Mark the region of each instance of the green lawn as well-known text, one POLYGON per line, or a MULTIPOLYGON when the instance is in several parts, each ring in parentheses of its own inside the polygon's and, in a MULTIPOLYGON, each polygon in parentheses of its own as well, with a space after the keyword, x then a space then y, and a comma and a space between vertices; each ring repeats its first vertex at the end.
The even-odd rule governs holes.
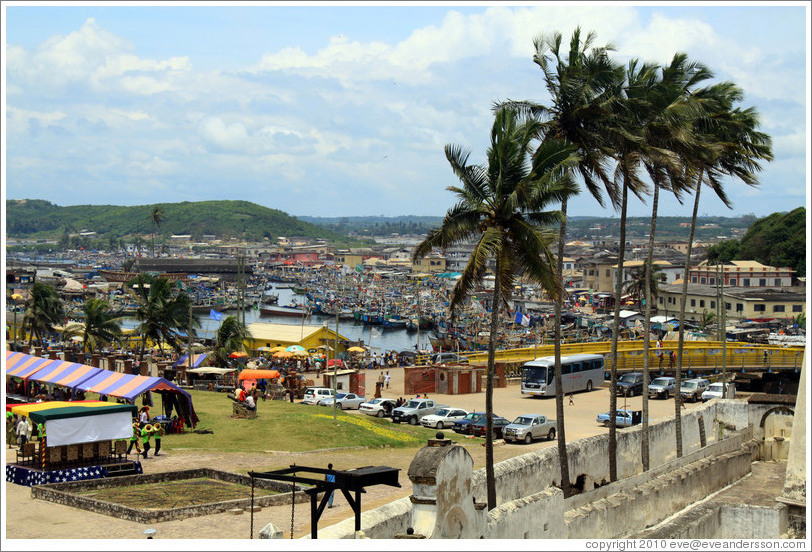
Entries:
MULTIPOLYGON (((424 445, 428 434, 425 428, 393 423, 389 420, 339 411, 334 422, 332 408, 281 401, 259 401, 257 419, 232 419, 232 401, 223 393, 204 391, 190 391, 196 413, 200 419, 196 429, 210 429, 214 433, 208 434, 195 433, 187 428, 186 433, 178 435, 168 434, 162 439, 162 449, 201 449, 226 452, 245 452, 274 450, 296 452, 341 447, 365 446, 370 447, 415 447, 424 445)), ((153 415, 161 411, 160 398, 155 403, 153 415)))

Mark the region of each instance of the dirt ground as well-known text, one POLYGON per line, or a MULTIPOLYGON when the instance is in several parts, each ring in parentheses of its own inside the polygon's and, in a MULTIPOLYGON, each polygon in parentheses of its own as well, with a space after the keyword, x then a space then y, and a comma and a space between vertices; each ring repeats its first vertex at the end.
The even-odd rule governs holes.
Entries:
MULTIPOLYGON (((6 482, 4 491, 5 539, 144 539, 143 531, 151 527, 158 530, 155 539, 248 539, 251 534, 251 515, 225 513, 151 524, 137 523, 31 498, 31 489, 6 482)), ((369 487, 362 497, 362 510, 367 511, 411 494, 411 484, 406 474, 415 452, 396 449, 342 448, 294 453, 262 450, 252 453, 218 453, 205 450, 170 450, 142 461, 144 474, 203 466, 237 473, 285 468, 293 464, 324 467, 331 461, 338 470, 377 465, 399 468, 400 488, 381 485, 369 487)), ((567 441, 571 441, 609 431, 595 422, 597 414, 608 411, 609 391, 604 387, 588 393, 575 393, 572 405, 565 399, 567 441)), ((310 513, 308 504, 297 504, 292 513, 290 505, 265 508, 254 514, 253 527, 254 539, 263 526, 271 522, 284 531, 286 538, 290 536, 292 517, 294 539, 310 534, 310 513)), ((494 391, 494 413, 510 419, 524 413, 540 413, 555 418, 555 399, 538 399, 521 396, 518 382, 494 391)), ((549 446, 555 446, 555 442, 538 441, 530 445, 505 443, 498 439, 493 451, 496 462, 549 446)), ((484 393, 461 395, 428 395, 441 403, 470 410, 484 410, 484 393)), ((325 509, 318 528, 324 528, 352 517, 352 511, 343 496, 336 494, 333 509, 325 509)), ((475 469, 484 467, 484 439, 467 438, 446 429, 445 434, 466 447, 473 458, 475 469)), ((650 400, 651 419, 674 417, 674 402, 670 400, 650 400)), ((390 387, 382 394, 387 397, 403 396, 403 369, 392 369, 390 387)), ((641 409, 642 397, 633 397, 626 400, 628 408, 641 409)), ((371 371, 367 374, 368 388, 373 388, 379 372, 371 371)), ((433 437, 436 431, 425 429, 426 439, 433 437)), ((14 449, 6 449, 8 459, 14 459, 14 449)), ((621 396, 617 405, 622 408, 625 400, 621 396)), ((302 409, 323 407, 302 405, 302 409)), ((687 403, 686 408, 691 409, 697 405, 687 403)))

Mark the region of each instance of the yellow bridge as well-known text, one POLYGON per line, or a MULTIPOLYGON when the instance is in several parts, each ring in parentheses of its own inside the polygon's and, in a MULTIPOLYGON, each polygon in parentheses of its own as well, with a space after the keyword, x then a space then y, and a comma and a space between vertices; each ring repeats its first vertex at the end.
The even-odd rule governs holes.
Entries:
MULTIPOLYGON (((803 360, 804 347, 786 347, 727 341, 725 345, 727 370, 800 370, 803 360)), ((718 371, 723 368, 723 343, 719 341, 684 341, 682 370, 718 371)), ((522 364, 535 358, 554 355, 554 344, 502 350, 497 350, 495 354, 496 362, 514 366, 522 364)), ((631 371, 642 370, 643 366, 644 342, 638 341, 618 341, 618 371, 631 371)), ((600 354, 604 356, 607 369, 611 369, 611 340, 602 342, 568 343, 561 345, 561 356, 583 353, 600 354)), ((662 341, 662 348, 657 348, 655 342, 650 342, 649 357, 649 366, 652 371, 661 370, 673 370, 669 357, 670 351, 677 353, 678 341, 662 341), (663 353, 661 365, 658 353, 663 353)), ((466 354, 470 364, 483 365, 487 364, 487 351, 466 354)))

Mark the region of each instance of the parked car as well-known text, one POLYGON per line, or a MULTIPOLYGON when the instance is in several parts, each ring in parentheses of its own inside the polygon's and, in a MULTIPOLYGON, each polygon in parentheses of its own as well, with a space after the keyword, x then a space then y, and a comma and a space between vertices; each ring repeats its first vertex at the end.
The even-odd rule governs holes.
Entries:
POLYGON ((359 411, 371 416, 382 417, 391 416, 392 411, 395 407, 396 401, 395 399, 381 398, 374 398, 367 402, 360 404, 359 411))
POLYGON ((457 433, 466 434, 471 434, 471 425, 476 422, 485 417, 486 413, 484 412, 473 412, 468 414, 462 419, 455 422, 452 429, 457 433))
POLYGON ((692 378, 694 379, 689 379, 682 382, 680 388, 680 394, 683 400, 690 400, 691 402, 695 402, 701 399, 703 391, 706 391, 710 384, 709 380, 701 378, 692 378))
POLYGON ((434 364, 444 364, 451 363, 468 364, 468 360, 467 356, 461 355, 457 353, 451 352, 443 352, 439 353, 435 353, 431 359, 434 364))
POLYGON ((703 402, 714 398, 735 398, 735 384, 730 382, 726 384, 727 389, 724 397, 723 396, 723 382, 716 382, 710 384, 706 390, 702 393, 701 398, 703 402))
MULTIPOLYGON (((642 422, 642 410, 618 409, 615 416, 616 422, 616 427, 629 427, 638 424, 642 422)), ((608 427, 611 422, 610 412, 597 415, 597 422, 602 424, 608 427)))
POLYGON ((441 429, 453 426, 454 422, 463 419, 468 413, 468 411, 462 409, 446 407, 448 408, 442 408, 435 414, 424 416, 420 421, 422 426, 429 428, 441 429))
POLYGON ((321 399, 318 404, 322 406, 327 406, 332 407, 334 402, 339 406, 337 407, 343 410, 352 409, 358 409, 362 403, 366 402, 366 398, 353 393, 339 393, 335 398, 331 397, 321 399))
POLYGON ((547 420, 546 416, 539 414, 527 414, 519 416, 504 428, 503 436, 506 442, 516 442, 523 441, 528 445, 535 439, 546 437, 550 440, 554 439, 556 435, 556 420, 547 420))
POLYGON ((331 397, 335 394, 333 389, 329 388, 316 387, 306 388, 301 404, 318 404, 323 399, 331 397))
POLYGON ((626 373, 621 375, 617 382, 617 394, 631 397, 637 394, 642 394, 643 388, 644 375, 641 373, 626 373))
MULTIPOLYGON (((492 427, 495 438, 502 438, 505 427, 510 424, 510 420, 503 417, 494 415, 492 422, 492 427)), ((471 425, 471 435, 484 437, 486 433, 486 418, 484 415, 481 419, 471 425)))
POLYGON ((412 425, 417 425, 424 416, 430 415, 435 413, 442 408, 447 407, 447 405, 440 405, 431 399, 412 399, 392 411, 392 422, 399 423, 403 421, 407 421, 412 425))
POLYGON ((649 385, 649 396, 653 398, 658 398, 667 399, 669 396, 674 394, 676 382, 675 378, 671 377, 657 377, 649 385))

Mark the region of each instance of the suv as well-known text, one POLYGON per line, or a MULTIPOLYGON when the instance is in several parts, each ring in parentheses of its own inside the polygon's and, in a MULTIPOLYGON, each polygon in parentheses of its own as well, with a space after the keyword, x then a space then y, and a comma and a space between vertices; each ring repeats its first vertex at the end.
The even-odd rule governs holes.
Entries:
POLYGON ((689 400, 695 402, 701 399, 702 393, 706 391, 710 384, 709 380, 701 378, 696 378, 682 381, 679 392, 683 400, 689 400))
POLYGON ((334 396, 334 390, 330 388, 316 387, 306 388, 301 404, 317 404, 320 400, 334 396))
POLYGON ((656 377, 649 385, 649 395, 650 397, 667 399, 675 390, 675 378, 671 377, 656 377))
POLYGON ((617 382, 617 394, 632 397, 636 394, 642 394, 643 388, 644 375, 641 373, 628 373, 621 375, 617 382))

